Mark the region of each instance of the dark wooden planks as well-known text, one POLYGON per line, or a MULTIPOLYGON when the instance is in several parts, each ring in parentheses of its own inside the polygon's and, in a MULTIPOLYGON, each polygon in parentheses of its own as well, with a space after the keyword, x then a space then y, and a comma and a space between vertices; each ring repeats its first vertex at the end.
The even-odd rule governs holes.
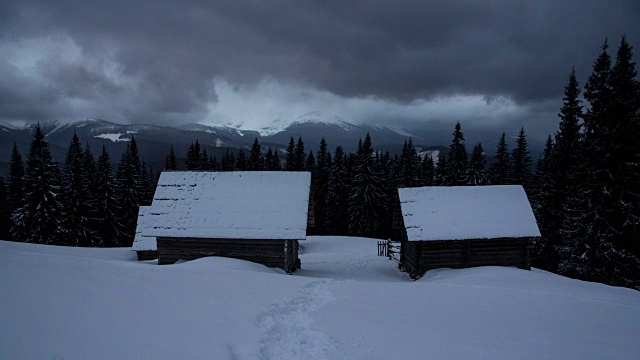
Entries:
POLYGON ((259 263, 269 267, 278 267, 292 274, 297 268, 297 240, 250 239, 225 239, 157 237, 158 251, 158 265, 172 264, 179 260, 192 260, 209 256, 217 256, 235 258, 259 263))
POLYGON ((136 251, 137 255, 138 261, 149 260, 154 260, 158 258, 158 254, 157 251, 151 250, 147 250, 149 251, 136 251))
POLYGON ((453 241, 449 240, 443 241, 402 241, 401 262, 403 268, 415 278, 422 276, 428 270, 438 268, 463 268, 475 266, 514 266, 524 269, 530 269, 530 263, 528 247, 530 238, 501 238, 497 239, 478 239, 453 241))

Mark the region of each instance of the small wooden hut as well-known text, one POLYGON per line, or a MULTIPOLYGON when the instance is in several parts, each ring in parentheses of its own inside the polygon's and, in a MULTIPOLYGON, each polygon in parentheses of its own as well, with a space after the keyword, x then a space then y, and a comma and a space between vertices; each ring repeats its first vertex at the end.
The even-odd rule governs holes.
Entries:
POLYGON ((138 261, 147 260, 153 260, 158 258, 156 242, 156 238, 142 234, 142 230, 146 228, 145 222, 148 218, 146 215, 150 208, 149 206, 140 206, 139 209, 138 215, 136 232, 132 248, 137 253, 138 261))
POLYGON ((313 224, 309 207, 311 173, 303 172, 265 172, 163 172, 160 176, 152 204, 144 214, 140 235, 156 239, 158 264, 172 264, 179 260, 191 260, 208 256, 219 256, 236 258, 280 268, 292 274, 301 265, 298 256, 298 242, 306 238, 308 224, 313 224))
POLYGON ((394 240, 401 242, 401 267, 415 278, 422 276, 427 270, 437 268, 459 268, 494 265, 501 266, 514 266, 524 269, 530 269, 529 243, 532 238, 539 237, 540 233, 530 204, 522 186, 515 185, 495 186, 437 187, 403 188, 398 190, 399 202, 393 220, 394 240))

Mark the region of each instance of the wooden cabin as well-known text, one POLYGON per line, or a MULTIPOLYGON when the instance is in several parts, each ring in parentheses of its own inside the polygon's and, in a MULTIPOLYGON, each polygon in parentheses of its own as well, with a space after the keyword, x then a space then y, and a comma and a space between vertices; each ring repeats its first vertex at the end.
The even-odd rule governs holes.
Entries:
POLYGON ((422 276, 427 270, 438 268, 462 268, 478 266, 514 266, 524 269, 530 269, 529 243, 532 238, 540 237, 540 233, 532 210, 524 189, 518 185, 502 185, 496 186, 427 187, 398 189, 398 202, 393 221, 394 240, 401 242, 400 266, 415 278, 422 276))
POLYGON ((224 256, 251 261, 271 267, 278 267, 292 274, 301 265, 298 256, 298 242, 306 238, 307 226, 314 223, 310 209, 310 172, 265 172, 163 172, 160 176, 152 204, 144 213, 140 237, 156 238, 158 264, 172 264, 179 260, 191 260, 208 256, 224 256))
POLYGON ((136 232, 132 248, 134 252, 135 250, 139 261, 146 260, 154 260, 158 258, 156 242, 156 237, 146 236, 142 234, 142 230, 146 228, 145 221, 149 218, 145 216, 149 210, 150 206, 140 206, 138 214, 136 232))

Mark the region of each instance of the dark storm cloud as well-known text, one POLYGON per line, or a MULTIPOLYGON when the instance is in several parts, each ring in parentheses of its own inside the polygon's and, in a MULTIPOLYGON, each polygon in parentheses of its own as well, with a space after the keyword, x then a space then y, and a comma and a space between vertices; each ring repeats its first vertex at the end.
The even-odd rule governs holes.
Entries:
MULTIPOLYGON (((66 47, 46 53, 39 63, 0 76, 0 118, 60 116, 94 111, 90 116, 119 114, 120 120, 154 122, 196 121, 207 112, 207 104, 218 100, 212 85, 218 79, 234 84, 254 84, 266 78, 329 92, 342 97, 369 97, 404 103, 460 94, 510 98, 533 109, 560 97, 572 65, 576 66, 580 78, 585 79, 605 37, 609 37, 614 45, 625 32, 632 44, 640 43, 640 6, 637 1, 457 1, 435 2, 405 1, 104 1, 3 1, 0 5, 0 45, 8 49, 28 49, 33 39, 63 38, 66 47), (79 54, 69 60, 63 50, 71 45, 79 54)), ((11 72, 19 58, 0 63, 0 70, 11 72)))

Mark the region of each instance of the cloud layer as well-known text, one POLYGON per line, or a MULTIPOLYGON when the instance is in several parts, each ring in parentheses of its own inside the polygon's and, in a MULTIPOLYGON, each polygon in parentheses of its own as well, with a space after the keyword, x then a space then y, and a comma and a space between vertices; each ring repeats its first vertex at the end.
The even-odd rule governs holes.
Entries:
POLYGON ((532 121, 553 115, 560 106, 563 87, 573 65, 584 82, 606 36, 614 45, 625 32, 632 45, 640 42, 640 4, 636 1, 532 1, 458 1, 436 2, 396 1, 142 1, 7 1, 0 5, 0 120, 32 120, 98 117, 121 122, 150 122, 164 124, 193 121, 265 122, 299 108, 303 112, 328 108, 343 117, 359 121, 397 121, 401 123, 469 119, 490 124, 508 121, 532 121), (242 96, 252 100, 242 110, 242 96))

